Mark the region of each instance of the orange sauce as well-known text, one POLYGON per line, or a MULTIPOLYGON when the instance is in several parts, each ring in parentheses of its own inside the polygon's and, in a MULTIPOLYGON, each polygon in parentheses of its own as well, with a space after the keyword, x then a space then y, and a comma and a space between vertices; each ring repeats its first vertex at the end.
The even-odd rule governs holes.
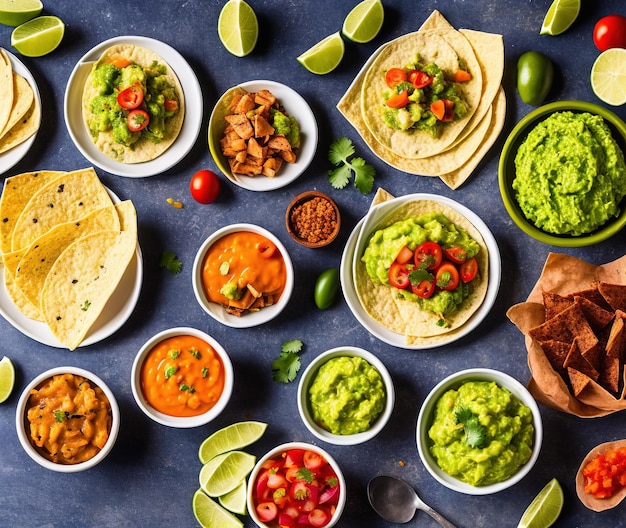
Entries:
POLYGON ((249 285, 252 290, 264 295, 271 295, 277 301, 284 289, 286 278, 286 267, 282 256, 274 244, 264 236, 252 232, 242 231, 226 235, 214 243, 209 249, 203 263, 202 280, 206 296, 211 301, 227 306, 234 306, 248 309, 249 285), (237 289, 243 293, 241 299, 231 299, 225 296, 221 290, 227 284, 236 284, 237 289))
POLYGON ((189 335, 169 337, 157 344, 147 355, 141 367, 140 376, 142 391, 148 403, 158 411, 171 416, 184 417, 195 416, 205 413, 216 404, 224 389, 225 378, 224 367, 220 357, 210 344, 197 337, 189 335))

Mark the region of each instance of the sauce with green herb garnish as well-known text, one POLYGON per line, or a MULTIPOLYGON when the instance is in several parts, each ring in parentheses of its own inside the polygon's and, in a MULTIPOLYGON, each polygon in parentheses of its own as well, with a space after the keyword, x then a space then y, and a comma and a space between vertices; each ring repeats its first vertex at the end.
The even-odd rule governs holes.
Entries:
POLYGON ((508 390, 488 381, 471 381, 463 384, 457 389, 452 389, 443 394, 436 404, 434 420, 428 434, 433 443, 430 450, 440 468, 449 475, 474 486, 484 486, 504 481, 516 473, 520 467, 530 459, 534 438, 532 411, 508 390))

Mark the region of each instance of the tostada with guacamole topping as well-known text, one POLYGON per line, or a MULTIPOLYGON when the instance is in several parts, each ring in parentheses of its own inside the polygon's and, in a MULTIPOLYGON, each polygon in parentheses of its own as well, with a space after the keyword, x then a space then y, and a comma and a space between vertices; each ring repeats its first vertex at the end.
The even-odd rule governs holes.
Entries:
POLYGON ((179 135, 183 123, 185 109, 182 85, 172 69, 158 54, 146 48, 132 45, 120 44, 107 49, 93 67, 84 87, 82 104, 84 120, 96 147, 109 157, 122 163, 132 164, 153 160, 167 150, 179 135))
POLYGON ((407 344, 436 344, 445 340, 464 325, 478 309, 486 296, 488 281, 488 251, 482 235, 463 215, 447 205, 431 200, 415 200, 398 207, 371 231, 362 255, 356 258, 354 269, 356 291, 364 310, 377 322, 392 331, 404 335, 407 344))

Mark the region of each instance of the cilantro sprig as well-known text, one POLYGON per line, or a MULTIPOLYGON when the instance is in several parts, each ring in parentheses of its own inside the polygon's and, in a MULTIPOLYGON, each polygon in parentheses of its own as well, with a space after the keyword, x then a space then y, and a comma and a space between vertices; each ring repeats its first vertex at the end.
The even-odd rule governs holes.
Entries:
POLYGON ((301 352, 303 344, 301 340, 295 339, 283 343, 281 347, 281 352, 278 358, 273 361, 271 366, 273 373, 273 379, 278 382, 283 383, 289 383, 295 379, 300 369, 301 365, 299 354, 301 352))
POLYGON ((374 167, 367 164, 363 158, 359 157, 352 157, 355 153, 355 148, 351 140, 345 137, 342 137, 331 144, 328 156, 329 162, 338 167, 328 171, 329 177, 329 181, 334 188, 341 189, 347 185, 352 175, 354 175, 354 186, 363 194, 367 194, 372 191, 374 179, 376 172, 374 167))
POLYGON ((182 270, 182 262, 178 258, 176 254, 171 251, 165 250, 162 255, 159 262, 160 267, 166 268, 169 272, 173 274, 179 274, 182 270))
POLYGON ((477 416, 471 412, 469 408, 462 406, 454 411, 456 422, 463 425, 465 437, 465 441, 469 447, 481 447, 485 440, 487 429, 479 421, 477 416))

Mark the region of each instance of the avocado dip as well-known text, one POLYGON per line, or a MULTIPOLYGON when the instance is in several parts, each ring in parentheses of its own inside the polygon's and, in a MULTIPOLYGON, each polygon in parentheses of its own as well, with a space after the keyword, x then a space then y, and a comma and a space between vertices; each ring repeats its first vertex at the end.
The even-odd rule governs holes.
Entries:
MULTIPOLYGON (((436 242, 443 247, 454 246, 460 246, 466 251, 468 259, 475 256, 481 250, 478 242, 471 237, 466 230, 451 221, 441 213, 430 212, 400 220, 385 228, 375 232, 369 241, 362 258, 369 276, 373 283, 389 285, 388 272, 390 267, 404 245, 413 251, 419 245, 427 241, 436 242)), ((461 282, 457 288, 451 291, 444 290, 438 291, 428 298, 421 298, 407 290, 396 290, 395 293, 401 297, 415 302, 421 310, 440 315, 446 315, 458 308, 472 293, 471 283, 465 283, 461 282)))
POLYGON ((367 431, 383 411, 386 399, 385 387, 381 376, 377 369, 364 359, 360 357, 341 356, 330 359, 321 366, 314 379, 309 389, 309 399, 313 418, 320 426, 334 434, 341 435, 349 435, 367 431))
POLYGON ((433 443, 430 450, 438 465, 448 475, 474 486, 485 486, 504 481, 516 473, 531 457, 534 438, 534 428, 531 410, 512 394, 509 390, 489 381, 470 381, 443 394, 436 404, 434 418, 428 434, 433 443))
POLYGON ((564 111, 555 113, 534 127, 520 146, 515 157, 516 175, 512 184, 516 199, 524 215, 539 228, 550 233, 575 236, 592 232, 620 213, 620 201, 626 194, 626 166, 623 153, 602 117, 585 112, 579 113, 564 111))

